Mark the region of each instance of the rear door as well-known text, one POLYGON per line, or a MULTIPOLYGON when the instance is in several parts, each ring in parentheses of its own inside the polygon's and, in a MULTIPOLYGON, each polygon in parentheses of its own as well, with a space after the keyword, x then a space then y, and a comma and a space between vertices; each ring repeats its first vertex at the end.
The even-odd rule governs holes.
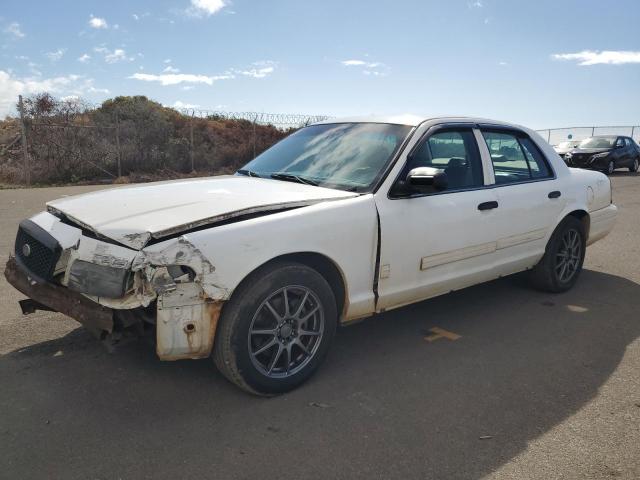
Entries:
POLYGON ((535 143, 525 132, 507 128, 487 126, 481 126, 482 135, 491 163, 495 180, 494 189, 499 206, 495 211, 495 229, 500 232, 495 257, 495 274, 504 275, 522 270, 535 264, 544 253, 547 240, 566 204, 566 198, 569 192, 564 191, 562 182, 557 179, 549 163, 535 143))

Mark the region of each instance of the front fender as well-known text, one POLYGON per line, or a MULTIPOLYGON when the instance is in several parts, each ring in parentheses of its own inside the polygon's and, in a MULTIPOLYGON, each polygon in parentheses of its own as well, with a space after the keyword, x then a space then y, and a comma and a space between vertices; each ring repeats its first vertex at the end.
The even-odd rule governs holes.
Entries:
POLYGON ((164 262, 176 259, 169 255, 163 255, 178 241, 189 245, 198 264, 208 265, 202 276, 201 284, 208 297, 216 301, 227 301, 241 281, 253 271, 276 257, 302 252, 317 253, 330 259, 343 274, 347 293, 345 300, 345 318, 351 319, 370 314, 375 310, 375 300, 373 292, 377 243, 377 217, 373 195, 363 195, 358 197, 322 203, 214 227, 185 234, 178 239, 169 240, 143 249, 145 258, 166 257, 164 262))

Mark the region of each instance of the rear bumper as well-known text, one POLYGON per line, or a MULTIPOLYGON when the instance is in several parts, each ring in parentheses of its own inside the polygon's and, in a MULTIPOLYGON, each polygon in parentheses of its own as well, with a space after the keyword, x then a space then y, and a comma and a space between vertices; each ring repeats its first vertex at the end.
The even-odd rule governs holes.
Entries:
POLYGON ((612 204, 607 207, 591 212, 590 213, 590 230, 587 245, 590 245, 603 238, 612 230, 616 220, 617 214, 617 207, 612 204))
POLYGON ((10 257, 6 265, 4 275, 8 282, 19 291, 31 299, 50 309, 64 314, 76 320, 98 337, 102 336, 105 332, 112 333, 114 324, 114 311, 95 302, 65 287, 51 283, 39 281, 31 277, 20 268, 14 257, 10 257))

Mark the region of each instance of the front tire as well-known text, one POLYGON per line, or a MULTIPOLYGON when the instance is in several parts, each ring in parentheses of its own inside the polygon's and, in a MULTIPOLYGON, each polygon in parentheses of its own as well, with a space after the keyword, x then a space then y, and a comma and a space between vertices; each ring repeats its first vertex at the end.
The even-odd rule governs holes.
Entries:
POLYGON ((634 161, 633 165, 630 168, 629 166, 629 171, 633 173, 637 172, 640 166, 640 160, 639 162, 640 157, 637 157, 634 161))
POLYGON ((337 320, 336 300, 328 283, 318 272, 304 265, 291 262, 277 262, 257 270, 241 284, 223 310, 215 340, 214 361, 224 376, 244 390, 259 395, 274 395, 292 390, 310 378, 325 358, 336 330, 337 320))
POLYGON ((615 162, 612 160, 610 160, 607 164, 606 168, 602 172, 609 176, 610 175, 615 171, 615 162))
POLYGON ((569 216, 560 223, 552 235, 547 245, 544 256, 531 272, 531 279, 534 286, 541 290, 556 293, 560 293, 568 290, 575 284, 582 269, 586 248, 586 234, 583 223, 575 217, 569 216))

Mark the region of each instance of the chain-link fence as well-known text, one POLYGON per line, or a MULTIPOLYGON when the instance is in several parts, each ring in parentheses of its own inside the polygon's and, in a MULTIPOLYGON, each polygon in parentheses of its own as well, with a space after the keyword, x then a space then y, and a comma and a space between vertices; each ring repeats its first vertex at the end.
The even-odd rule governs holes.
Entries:
POLYGON ((165 107, 144 97, 117 97, 98 106, 75 100, 59 100, 43 94, 18 101, 19 118, 14 120, 14 139, 9 134, 0 154, 0 181, 11 183, 55 183, 88 181, 109 181, 128 176, 130 181, 142 181, 196 174, 219 174, 233 171, 296 129, 329 118, 323 115, 279 114, 255 112, 235 112, 199 110, 178 110, 165 107))
POLYGON ((636 142, 640 142, 640 126, 591 126, 587 127, 573 127, 557 128, 538 130, 537 132, 552 145, 556 145, 564 141, 573 140, 581 140, 596 135, 620 135, 632 137, 636 142))

